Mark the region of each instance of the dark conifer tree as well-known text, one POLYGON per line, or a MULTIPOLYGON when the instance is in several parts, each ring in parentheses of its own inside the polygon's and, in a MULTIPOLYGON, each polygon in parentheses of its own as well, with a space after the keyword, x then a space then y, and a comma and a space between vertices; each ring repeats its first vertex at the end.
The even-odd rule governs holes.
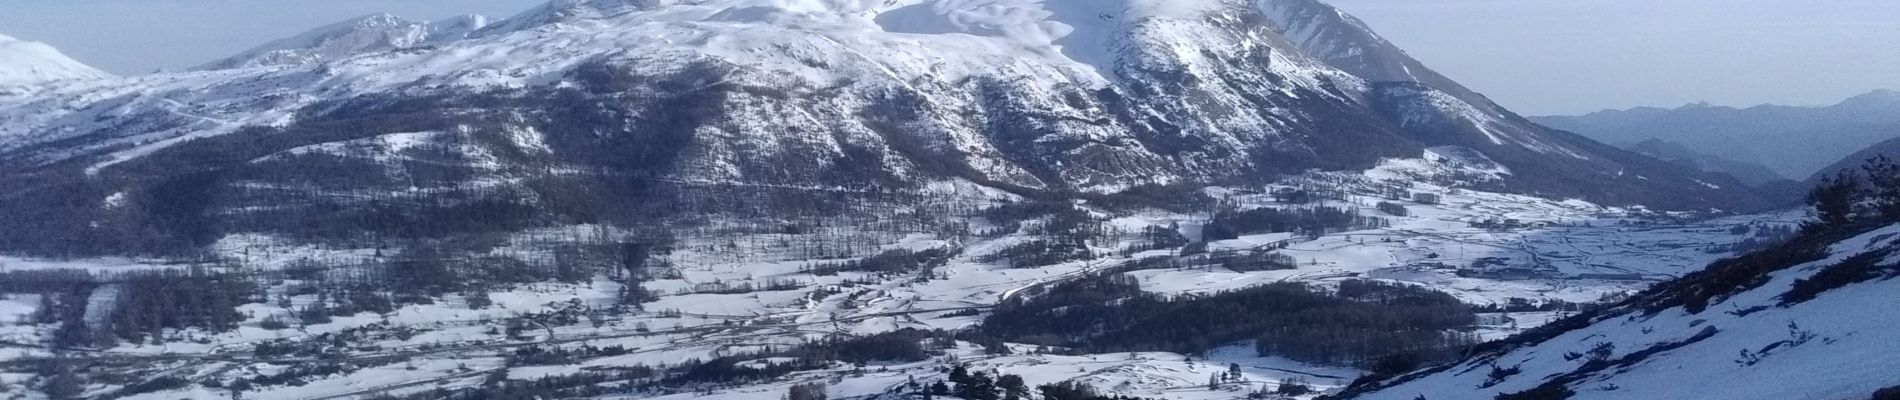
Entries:
POLYGON ((1848 224, 1852 218, 1856 195, 1861 185, 1857 177, 1850 173, 1842 173, 1826 179, 1812 190, 1808 196, 1808 201, 1816 210, 1817 220, 1809 224, 1808 229, 1844 226, 1848 224))

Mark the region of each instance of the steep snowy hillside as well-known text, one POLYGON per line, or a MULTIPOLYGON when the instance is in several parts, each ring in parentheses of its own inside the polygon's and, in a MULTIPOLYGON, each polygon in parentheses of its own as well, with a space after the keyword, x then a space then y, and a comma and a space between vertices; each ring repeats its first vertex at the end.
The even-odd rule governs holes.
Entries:
POLYGON ((1878 389, 1900 386, 1900 358, 1891 354, 1900 340, 1900 315, 1886 311, 1900 291, 1899 225, 1870 230, 1810 234, 1768 250, 1712 264, 1709 269, 1655 287, 1615 307, 1563 320, 1487 346, 1464 361, 1397 378, 1353 387, 1337 398, 1366 399, 1677 399, 1788 398, 1811 399, 1866 399, 1878 389))
POLYGON ((1468 103, 1482 107, 1488 112, 1497 113, 1502 111, 1486 99, 1458 83, 1432 70, 1374 32, 1360 20, 1318 0, 1281 0, 1262 3, 1268 17, 1275 21, 1275 30, 1297 45, 1301 50, 1338 68, 1370 81, 1381 82, 1416 82, 1449 93, 1468 103))
POLYGON ((412 21, 388 14, 374 14, 317 28, 299 35, 270 42, 232 57, 212 62, 195 68, 197 70, 210 70, 270 66, 295 66, 338 60, 358 55, 414 48, 420 46, 439 44, 459 40, 489 24, 487 17, 476 15, 461 16, 435 22, 412 21))
POLYGON ((6 95, 6 86, 26 85, 59 80, 78 80, 103 78, 111 75, 69 58, 51 46, 42 43, 21 40, 0 34, 0 96, 6 95))

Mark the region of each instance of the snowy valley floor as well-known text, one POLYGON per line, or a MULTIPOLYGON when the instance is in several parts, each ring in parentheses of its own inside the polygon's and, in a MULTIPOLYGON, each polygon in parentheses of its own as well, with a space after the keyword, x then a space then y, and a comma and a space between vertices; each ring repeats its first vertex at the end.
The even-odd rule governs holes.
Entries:
MULTIPOLYGON (((666 259, 677 273, 643 285, 661 296, 638 311, 602 313, 615 307, 621 284, 601 278, 585 284, 530 283, 488 293, 494 305, 474 310, 460 294, 448 294, 427 305, 407 305, 386 314, 363 313, 320 323, 265 330, 265 320, 286 320, 318 298, 288 292, 304 282, 285 280, 268 286, 270 302, 242 306, 246 321, 232 332, 171 331, 161 343, 122 344, 105 350, 64 352, 60 355, 111 364, 128 376, 251 378, 279 374, 297 364, 349 364, 353 367, 305 376, 299 384, 258 385, 244 395, 248 398, 344 398, 476 386, 498 371, 513 379, 530 379, 639 365, 670 365, 686 360, 792 346, 838 334, 863 335, 909 328, 954 330, 980 323, 984 311, 1009 298, 1144 258, 1175 257, 1176 249, 1126 252, 1114 247, 1095 248, 1096 258, 1034 268, 1010 268, 985 256, 1032 238, 1022 231, 1000 235, 947 238, 921 234, 860 233, 881 239, 883 249, 955 249, 956 256, 924 278, 847 272, 822 277, 805 271, 824 260, 803 259, 790 244, 809 239, 791 233, 682 238, 666 259), (521 348, 623 347, 624 352, 561 365, 507 366, 504 358, 521 348), (262 359, 253 354, 257 343, 348 342, 340 357, 262 359), (566 309, 580 316, 575 321, 507 332, 508 320, 566 309), (706 293, 712 285, 781 285, 783 290, 706 293)), ((1360 194, 1325 203, 1388 218, 1390 227, 1303 238, 1288 234, 1253 234, 1206 244, 1212 252, 1272 248, 1299 261, 1296 269, 1242 272, 1207 266, 1129 271, 1145 291, 1170 294, 1211 293, 1276 282, 1306 282, 1323 286, 1341 279, 1360 278, 1425 285, 1472 304, 1504 304, 1513 300, 1593 302, 1692 271, 1729 253, 1728 247, 1762 231, 1790 227, 1805 215, 1786 213, 1699 219, 1561 201, 1426 186, 1414 190, 1442 194, 1439 204, 1405 203, 1409 216, 1382 215, 1371 206, 1385 199, 1360 194), (1480 229, 1471 225, 1489 220, 1511 222, 1511 229, 1480 229)), ((710 390, 720 398, 779 399, 789 385, 806 381, 829 381, 833 397, 874 395, 909 381, 941 379, 945 357, 971 363, 972 369, 1020 375, 1031 385, 1076 379, 1120 394, 1173 399, 1241 398, 1256 388, 1299 376, 1321 390, 1343 386, 1361 373, 1353 368, 1307 364, 1254 354, 1250 345, 1238 343, 1206 355, 1123 353, 1070 356, 1027 354, 1034 346, 1021 346, 1014 356, 989 356, 969 343, 931 361, 798 372, 769 384, 710 390), (1243 366, 1246 380, 1209 391, 1206 378, 1232 364, 1243 366)), ((16 295, 0 301, 0 361, 54 357, 43 345, 55 326, 31 323, 38 296, 16 295)), ((270 249, 251 252, 245 268, 277 269, 298 258, 333 256, 371 257, 366 250, 302 248, 266 237, 227 237, 226 248, 270 249)), ((1146 227, 1173 227, 1196 241, 1207 216, 1157 212, 1103 217, 1119 232, 1137 232, 1146 227)), ((180 267, 136 260, 50 261, 0 257, 0 270, 82 268, 97 271, 180 267)), ((1560 317, 1562 312, 1485 313, 1476 332, 1485 339, 1497 339, 1560 317)), ((128 397, 153 399, 228 397, 230 391, 193 384, 128 397)), ((1282 207, 1260 192, 1212 189, 1214 197, 1258 207, 1282 207)), ((94 384, 87 394, 111 394, 127 385, 94 384)), ((7 384, 31 381, 32 374, 16 372, 0 376, 7 384)), ((519 243, 560 232, 523 233, 519 243)), ((661 398, 690 398, 708 393, 688 391, 661 398)))

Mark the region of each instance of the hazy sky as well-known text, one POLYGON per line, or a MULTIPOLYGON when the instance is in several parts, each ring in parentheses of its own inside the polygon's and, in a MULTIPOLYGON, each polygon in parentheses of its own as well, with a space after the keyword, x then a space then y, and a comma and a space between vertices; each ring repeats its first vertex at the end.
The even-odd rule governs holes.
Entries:
POLYGON ((49 43, 73 58, 109 72, 121 74, 147 73, 160 68, 181 70, 230 56, 264 43, 351 18, 385 11, 409 19, 433 20, 466 14, 479 14, 499 18, 513 15, 548 0, 0 0, 0 34, 49 43))
MULTIPOLYGON (((1436 69, 1524 114, 1574 113, 1642 105, 1671 106, 1705 100, 1724 105, 1787 104, 1826 104, 1877 88, 1900 89, 1900 0, 1330 0, 1436 69)), ((469 13, 505 17, 545 1, 537 0, 0 0, 0 34, 51 43, 75 58, 110 72, 133 75, 161 68, 182 69, 233 54, 256 45, 325 24, 375 12, 388 12, 414 19, 435 19, 469 13)))
POLYGON ((1576 113, 1641 105, 1672 106, 1704 100, 1720 105, 1749 106, 1761 104, 1822 105, 1880 88, 1900 90, 1900 1, 1890 0, 1327 0, 1361 19, 1429 66, 1523 114, 1576 113))

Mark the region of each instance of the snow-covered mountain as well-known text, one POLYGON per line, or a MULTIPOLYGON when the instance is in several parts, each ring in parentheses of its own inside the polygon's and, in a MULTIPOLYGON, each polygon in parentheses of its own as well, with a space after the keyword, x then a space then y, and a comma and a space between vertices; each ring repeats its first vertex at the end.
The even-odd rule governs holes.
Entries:
POLYGON ((1483 107, 1489 112, 1502 112, 1500 108, 1481 95, 1434 71, 1376 33, 1362 21, 1320 1, 1271 1, 1262 3, 1267 15, 1274 20, 1278 32, 1299 47, 1302 51, 1335 67, 1370 81, 1385 82, 1415 82, 1449 93, 1467 103, 1483 107))
MULTIPOLYGON (((251 231, 303 235, 311 209, 270 200, 281 195, 332 202, 348 212, 370 212, 361 193, 433 193, 454 198, 475 197, 527 211, 501 229, 599 222, 640 225, 687 215, 760 212, 732 196, 792 196, 833 206, 860 202, 873 193, 918 194, 937 182, 965 183, 1039 197, 1109 195, 1144 186, 1267 182, 1309 169, 1365 170, 1388 158, 1423 158, 1428 147, 1474 153, 1510 172, 1468 187, 1668 209, 1758 209, 1768 204, 1740 184, 1530 123, 1425 68, 1351 18, 1317 1, 966 1, 560 0, 467 34, 479 22, 422 24, 381 15, 357 19, 277 42, 221 64, 271 66, 221 69, 68 84, 30 96, 0 97, 0 180, 23 189, 2 205, 16 224, 54 229, 8 243, 44 251, 77 242, 103 250, 203 247, 221 236, 251 231), (204 208, 183 210, 159 206, 165 196, 189 194, 204 208), (121 198, 135 218, 106 218, 108 198, 121 198), (824 188, 850 188, 851 200, 815 195, 824 188), (728 193, 713 202, 695 200, 695 190, 728 193), (614 204, 654 204, 654 210, 630 213, 614 204), (149 229, 167 234, 128 235, 106 233, 149 229), (664 188, 619 191, 633 182, 664 188), (335 167, 351 173, 314 174, 335 167)), ((420 208, 462 207, 432 200, 420 208)))
POLYGON ((66 56, 53 47, 42 43, 22 40, 0 34, 0 86, 15 86, 62 80, 79 80, 104 78, 112 75, 81 63, 66 56))
POLYGON ((357 55, 407 49, 459 40, 489 24, 488 17, 477 15, 465 15, 434 22, 413 21, 385 13, 365 16, 317 28, 295 36, 270 42, 237 55, 199 66, 196 70, 209 70, 269 66, 290 66, 312 64, 343 59, 357 55))
POLYGON ((1618 305, 1547 325, 1507 340, 1486 344, 1466 360, 1399 377, 1359 384, 1336 398, 1348 399, 1717 399, 1740 398, 1866 399, 1879 390, 1900 387, 1900 358, 1892 354, 1900 337, 1900 314, 1885 312, 1900 290, 1899 225, 1851 233, 1813 233, 1761 252, 1712 264, 1710 268, 1654 287, 1618 305))

